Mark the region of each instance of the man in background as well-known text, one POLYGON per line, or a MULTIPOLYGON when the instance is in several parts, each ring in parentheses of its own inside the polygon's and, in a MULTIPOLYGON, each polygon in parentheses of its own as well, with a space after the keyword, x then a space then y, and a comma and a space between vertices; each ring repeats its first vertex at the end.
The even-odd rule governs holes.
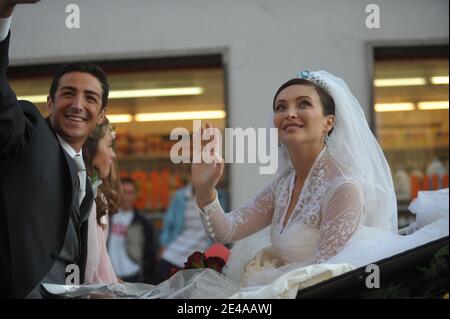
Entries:
POLYGON ((156 274, 156 253, 158 244, 151 223, 143 216, 138 211, 133 205, 137 194, 137 190, 135 182, 129 178, 121 179, 122 197, 118 212, 112 216, 110 226, 110 232, 108 244, 108 250, 112 264, 117 276, 127 282, 142 282, 150 284, 155 284, 156 274))

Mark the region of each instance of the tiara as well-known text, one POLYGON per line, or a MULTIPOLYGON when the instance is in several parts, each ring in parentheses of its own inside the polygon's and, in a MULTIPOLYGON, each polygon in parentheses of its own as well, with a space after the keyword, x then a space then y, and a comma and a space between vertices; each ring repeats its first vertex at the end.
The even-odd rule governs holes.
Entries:
POLYGON ((316 75, 309 71, 305 70, 306 71, 302 71, 297 74, 297 78, 304 79, 312 82, 320 87, 325 90, 328 91, 328 85, 321 79, 316 75))

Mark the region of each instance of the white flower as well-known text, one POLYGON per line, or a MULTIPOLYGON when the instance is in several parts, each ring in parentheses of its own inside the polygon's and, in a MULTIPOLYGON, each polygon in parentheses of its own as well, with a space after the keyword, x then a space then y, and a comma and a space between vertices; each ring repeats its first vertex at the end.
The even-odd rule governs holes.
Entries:
POLYGON ((93 190, 94 196, 95 199, 97 196, 98 187, 102 184, 102 180, 96 176, 97 177, 94 177, 91 181, 91 186, 93 190))

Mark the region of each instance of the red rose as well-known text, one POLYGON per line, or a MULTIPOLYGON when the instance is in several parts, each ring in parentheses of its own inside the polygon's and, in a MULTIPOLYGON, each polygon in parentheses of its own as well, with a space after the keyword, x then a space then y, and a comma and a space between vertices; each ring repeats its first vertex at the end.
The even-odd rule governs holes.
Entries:
POLYGON ((220 273, 221 273, 224 266, 225 266, 225 262, 222 258, 212 256, 214 257, 207 257, 205 261, 207 269, 208 268, 210 268, 215 270, 220 273))
POLYGON ((176 267, 172 267, 171 271, 170 272, 170 277, 171 277, 177 273, 180 269, 176 267))
POLYGON ((192 255, 189 256, 184 268, 185 269, 194 269, 205 268, 205 258, 203 253, 199 251, 195 251, 192 255))

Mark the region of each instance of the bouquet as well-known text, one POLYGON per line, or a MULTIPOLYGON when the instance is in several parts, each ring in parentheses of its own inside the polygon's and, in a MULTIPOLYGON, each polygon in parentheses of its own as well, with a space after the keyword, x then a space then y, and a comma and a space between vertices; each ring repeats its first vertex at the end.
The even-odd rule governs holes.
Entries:
MULTIPOLYGON (((184 264, 183 270, 194 269, 210 268, 222 274, 222 270, 225 265, 225 260, 220 257, 215 256, 211 256, 207 257, 204 252, 196 251, 189 256, 187 261, 184 264)), ((172 268, 171 275, 172 276, 181 269, 176 268, 172 268)))

